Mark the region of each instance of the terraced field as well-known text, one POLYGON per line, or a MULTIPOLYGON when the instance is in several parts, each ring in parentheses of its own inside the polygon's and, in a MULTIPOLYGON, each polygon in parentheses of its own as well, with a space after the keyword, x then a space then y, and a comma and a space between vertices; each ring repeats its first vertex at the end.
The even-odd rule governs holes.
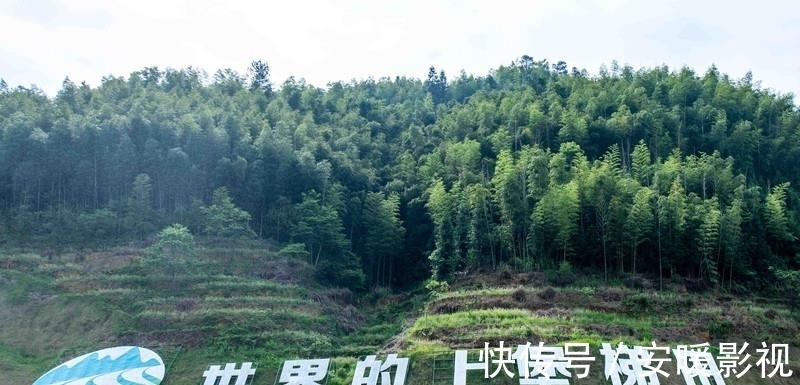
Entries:
POLYGON ((0 256, 0 292, 5 294, 0 300, 0 357, 4 357, 2 367, 17 384, 29 383, 50 367, 67 358, 103 347, 125 344, 141 345, 159 351, 169 368, 166 384, 196 384, 207 365, 221 361, 252 361, 260 366, 255 381, 271 383, 278 365, 286 359, 328 356, 343 352, 356 356, 377 351, 386 339, 398 330, 380 325, 367 325, 367 317, 355 307, 355 297, 350 291, 320 287, 311 280, 312 268, 302 262, 279 257, 263 244, 234 248, 205 244, 189 268, 174 275, 155 270, 139 258, 140 250, 118 249, 102 252, 69 254, 53 260, 35 254, 18 251, 7 252, 0 256))
MULTIPOLYGON (((777 304, 766 304, 758 298, 737 298, 720 294, 691 294, 673 287, 663 292, 596 285, 589 281, 565 288, 550 287, 547 280, 534 274, 507 277, 494 272, 465 278, 453 284, 453 289, 430 297, 423 291, 401 294, 387 292, 354 294, 346 290, 322 287, 312 280, 312 268, 303 262, 279 256, 267 243, 220 244, 204 241, 193 260, 174 275, 140 258, 141 249, 129 248, 66 254, 53 259, 20 249, 0 252, 0 369, 5 373, 0 384, 28 384, 49 368, 69 358, 104 347, 133 343, 158 351, 168 367, 164 385, 198 384, 208 364, 251 361, 259 367, 252 384, 273 384, 279 365, 286 359, 330 357, 332 361, 327 385, 350 384, 357 359, 368 354, 396 352, 412 359, 406 385, 452 385, 454 349, 469 349, 472 362, 486 343, 495 348, 502 339, 507 347, 528 342, 558 345, 569 342, 589 343, 595 361, 587 378, 570 380, 572 384, 608 384, 602 373, 603 357, 597 353, 602 342, 649 346, 654 340, 659 346, 708 342, 714 347, 720 342, 750 342, 753 364, 761 341, 791 343, 789 366, 796 376, 786 379, 761 379, 756 369, 741 379, 730 379, 727 384, 798 384, 800 333, 796 314, 777 304)), ((468 384, 519 384, 519 380, 502 375, 486 381, 483 371, 471 371, 468 384)), ((671 362, 663 367, 672 376, 660 379, 660 385, 683 384, 671 362)))
MULTIPOLYGON (((498 348, 500 340, 514 351, 519 344, 544 342, 545 346, 561 346, 565 343, 588 343, 595 359, 587 378, 569 380, 574 384, 601 384, 612 383, 603 376, 604 358, 599 352, 602 343, 610 343, 613 348, 622 342, 629 346, 671 346, 708 343, 713 354, 718 354, 719 342, 748 342, 754 369, 742 378, 730 378, 727 384, 800 384, 800 359, 791 359, 787 368, 795 371, 793 378, 761 378, 755 364, 761 355, 755 350, 761 347, 761 342, 790 344, 790 357, 799 357, 800 336, 796 316, 782 306, 758 304, 753 299, 737 299, 722 295, 646 291, 623 288, 587 287, 553 288, 543 283, 530 282, 516 287, 463 288, 444 293, 429 301, 424 312, 405 333, 397 347, 417 357, 438 357, 440 378, 446 377, 454 348, 469 349, 477 361, 478 351, 488 343, 491 348, 498 348)), ((518 380, 502 375, 485 381, 483 372, 469 374, 469 384, 519 384, 518 380)), ((672 360, 662 367, 671 377, 660 377, 660 384, 684 384, 683 378, 677 375, 676 363, 672 360)), ((419 360, 418 370, 437 372, 428 358, 419 360)), ((438 383, 419 381, 414 384, 438 383)))

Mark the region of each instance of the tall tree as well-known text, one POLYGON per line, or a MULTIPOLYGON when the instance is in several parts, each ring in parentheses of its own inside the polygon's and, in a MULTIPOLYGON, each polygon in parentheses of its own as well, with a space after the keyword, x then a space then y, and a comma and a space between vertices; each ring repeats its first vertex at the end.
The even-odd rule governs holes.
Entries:
POLYGON ((211 205, 201 209, 204 216, 204 230, 206 234, 217 237, 234 238, 243 237, 247 238, 256 237, 250 226, 251 215, 234 204, 226 187, 220 187, 214 191, 211 205))
POLYGON ((431 253, 429 258, 431 263, 432 275, 435 278, 442 278, 449 272, 446 270, 448 253, 452 252, 448 245, 449 231, 452 226, 450 221, 453 204, 449 196, 441 179, 436 179, 428 189, 428 199, 426 205, 433 223, 433 229, 435 248, 431 253))
POLYGON ((400 255, 405 230, 402 225, 399 213, 399 207, 400 201, 397 195, 385 197, 380 192, 370 192, 366 197, 362 214, 362 221, 366 233, 364 237, 364 254, 366 261, 369 283, 376 286, 391 285, 396 258, 400 255))
POLYGON ((717 285, 719 276, 716 253, 719 247, 720 235, 720 222, 721 214, 716 197, 704 202, 704 210, 702 223, 698 231, 698 254, 700 258, 698 275, 702 278, 706 278, 712 285, 717 285))
POLYGON ((431 66, 428 73, 427 79, 424 83, 424 88, 432 97, 434 104, 439 104, 445 102, 447 98, 447 90, 448 86, 445 74, 443 70, 437 74, 435 67, 431 66))
POLYGON ((159 232, 155 243, 146 250, 146 255, 156 264, 163 267, 174 282, 178 272, 188 264, 188 258, 193 257, 195 253, 194 237, 185 226, 178 224, 174 224, 163 229, 159 232))
POLYGON ((302 202, 298 203, 295 208, 296 216, 296 222, 292 231, 292 240, 305 243, 311 257, 310 263, 316 267, 323 255, 335 256, 345 252, 348 248, 341 219, 335 209, 328 205, 323 205, 320 194, 313 191, 308 193, 304 193, 302 202))
MULTIPOLYGON (((791 242, 797 239, 791 230, 786 205, 787 191, 790 183, 786 182, 774 186, 765 199, 764 206, 764 213, 767 232, 777 243, 784 242, 791 242)), ((780 249, 779 244, 773 243, 772 253, 777 254, 780 249)))
POLYGON ((254 60, 251 64, 248 70, 251 91, 260 91, 269 94, 272 92, 272 85, 270 81, 269 75, 270 68, 266 61, 259 60, 254 60))
POLYGON ((634 197, 632 206, 626 222, 626 230, 631 248, 632 252, 632 265, 631 272, 636 275, 637 252, 640 245, 648 239, 654 223, 653 205, 654 193, 649 187, 641 187, 636 193, 634 197))
POLYGON ((537 205, 532 214, 532 218, 537 237, 542 244, 551 243, 555 246, 553 251, 559 251, 561 262, 566 261, 568 256, 574 251, 572 242, 578 230, 577 222, 579 213, 579 198, 576 184, 571 182, 567 184, 552 186, 537 205))

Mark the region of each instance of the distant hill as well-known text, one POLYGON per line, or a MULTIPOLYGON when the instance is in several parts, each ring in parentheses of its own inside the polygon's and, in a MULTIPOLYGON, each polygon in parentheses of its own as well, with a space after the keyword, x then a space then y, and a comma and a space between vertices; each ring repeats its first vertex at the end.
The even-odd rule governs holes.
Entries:
POLYGON ((450 281, 463 272, 509 265, 516 273, 556 269, 564 262, 623 278, 630 274, 646 274, 660 281, 688 278, 733 293, 758 291, 769 298, 797 292, 800 282, 798 261, 800 229, 800 114, 792 96, 762 89, 750 73, 737 80, 713 67, 703 69, 658 67, 637 69, 612 63, 594 76, 565 62, 551 63, 525 55, 482 76, 450 76, 432 66, 423 78, 370 79, 315 87, 295 78, 273 87, 265 61, 253 62, 248 76, 224 69, 207 78, 197 68, 165 69, 151 66, 124 76, 109 76, 95 88, 66 79, 56 97, 48 98, 37 89, 0 87, 0 240, 10 247, 47 245, 54 256, 71 247, 98 247, 145 240, 165 227, 179 222, 196 235, 219 236, 247 235, 274 241, 279 247, 302 245, 318 281, 355 290, 376 287, 411 288, 431 279, 450 281))
POLYGON ((33 88, 0 86, 0 365, 13 385, 27 382, 65 359, 116 344, 141 344, 160 352, 168 366, 167 384, 197 384, 204 365, 222 360, 251 361, 259 365, 256 383, 268 383, 282 360, 315 355, 335 358, 330 385, 347 384, 358 356, 401 349, 415 358, 415 384, 438 383, 454 347, 480 347, 482 341, 543 339, 550 343, 615 341, 716 342, 731 339, 785 341, 796 347, 800 284, 800 115, 793 97, 761 88, 749 73, 737 80, 715 69, 635 68, 613 64, 593 76, 581 69, 524 56, 483 76, 449 76, 431 65, 424 79, 401 78, 338 82, 320 89, 293 78, 273 88, 265 61, 254 62, 248 76, 224 69, 206 79, 200 70, 145 68, 125 76, 109 76, 96 88, 67 79, 54 99, 33 88))

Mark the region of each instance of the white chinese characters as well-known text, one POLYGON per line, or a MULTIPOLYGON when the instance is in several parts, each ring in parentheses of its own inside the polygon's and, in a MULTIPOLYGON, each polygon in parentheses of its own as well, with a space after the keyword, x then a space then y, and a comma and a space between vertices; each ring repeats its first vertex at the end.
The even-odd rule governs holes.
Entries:
MULTIPOLYGON (((733 376, 740 378, 749 372, 755 377, 760 370, 761 378, 791 377, 793 373, 789 365, 789 344, 773 344, 769 347, 762 341, 760 349, 748 350, 749 344, 721 343, 713 356, 708 343, 694 345, 658 346, 653 342, 651 346, 629 346, 621 342, 614 346, 604 342, 593 355, 589 343, 567 343, 562 346, 545 346, 543 342, 533 345, 529 342, 523 345, 507 346, 504 341, 499 341, 499 346, 493 348, 486 342, 484 348, 470 355, 467 350, 455 350, 453 366, 437 367, 433 357, 433 384, 444 385, 451 381, 455 385, 468 385, 481 375, 488 380, 504 375, 523 385, 569 385, 573 379, 584 379, 590 375, 590 364, 601 356, 603 372, 596 371, 592 376, 600 376, 612 385, 659 385, 662 378, 669 378, 674 370, 677 375, 673 381, 681 381, 687 385, 726 385, 726 379, 733 376), (437 379, 435 375, 443 369, 452 375, 437 379), (760 358, 753 365, 749 352, 760 358)), ((410 358, 402 358, 394 353, 381 358, 376 355, 369 355, 358 361, 352 373, 351 385, 404 385, 409 377, 410 358)), ((341 374, 341 368, 331 367, 333 361, 329 358, 285 360, 273 380, 256 380, 285 385, 326 385, 328 373, 341 374)), ((237 368, 237 364, 211 365, 203 372, 204 385, 250 385, 256 370, 251 362, 244 362, 237 368)))
POLYGON ((283 369, 280 376, 279 383, 290 385, 320 385, 319 382, 323 380, 327 373, 330 359, 310 359, 306 360, 289 360, 284 362, 283 369))
POLYGON ((567 344, 563 347, 546 346, 541 342, 535 346, 528 343, 524 345, 518 345, 513 352, 511 347, 505 347, 502 340, 497 348, 489 348, 488 342, 480 353, 478 362, 467 363, 467 351, 458 349, 455 353, 455 362, 453 379, 453 385, 466 385, 467 370, 483 370, 486 378, 493 378, 502 373, 512 378, 518 376, 520 385, 568 385, 572 374, 572 369, 579 369, 576 378, 585 378, 588 374, 589 364, 576 364, 582 361, 594 361, 595 357, 589 356, 589 344, 567 344), (489 371, 492 366, 496 367, 493 371, 489 371), (517 369, 513 373, 510 368, 517 369))
POLYGON ((210 365, 208 369, 202 374, 205 379, 203 385, 231 385, 232 380, 236 380, 232 385, 246 385, 248 378, 254 375, 256 370, 252 366, 252 362, 245 362, 241 364, 240 369, 236 369, 236 363, 227 363, 224 368, 219 365, 210 365))
POLYGON ((367 356, 365 360, 358 362, 356 368, 354 377, 352 381, 352 385, 404 385, 408 368, 409 358, 398 358, 396 354, 389 354, 384 362, 377 360, 375 355, 367 356), (389 370, 395 368, 393 380, 391 378, 392 373, 389 370))

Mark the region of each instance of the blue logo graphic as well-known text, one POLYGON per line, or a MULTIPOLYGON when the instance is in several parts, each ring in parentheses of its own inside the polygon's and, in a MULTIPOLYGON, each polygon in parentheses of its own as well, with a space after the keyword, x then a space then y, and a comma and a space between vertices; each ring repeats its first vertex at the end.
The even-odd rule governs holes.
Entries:
POLYGON ((165 368, 163 361, 156 353, 147 349, 133 346, 125 346, 101 350, 78 357, 60 365, 41 376, 33 385, 159 385, 164 378, 165 368))

